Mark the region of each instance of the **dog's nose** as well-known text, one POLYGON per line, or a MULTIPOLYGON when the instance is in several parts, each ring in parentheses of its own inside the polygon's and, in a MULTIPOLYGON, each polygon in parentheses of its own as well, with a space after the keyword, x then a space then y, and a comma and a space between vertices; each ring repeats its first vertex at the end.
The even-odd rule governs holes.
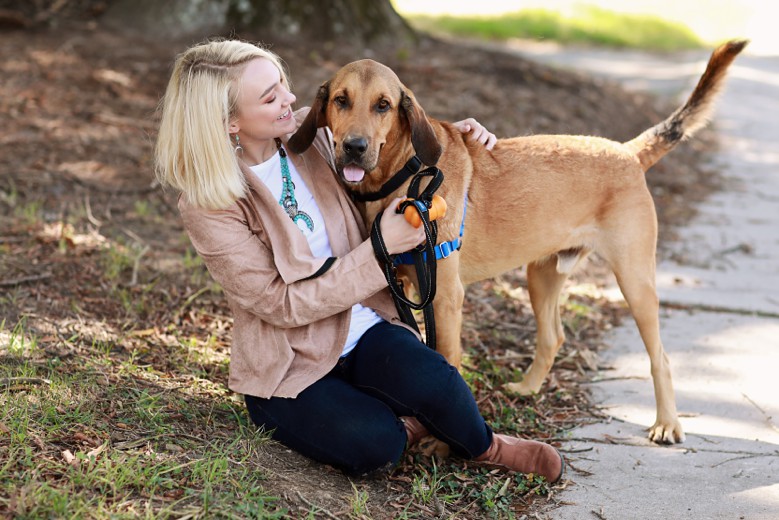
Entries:
POLYGON ((366 138, 362 137, 356 137, 344 141, 343 144, 344 151, 350 156, 356 158, 362 156, 366 151, 368 146, 368 142, 366 138))

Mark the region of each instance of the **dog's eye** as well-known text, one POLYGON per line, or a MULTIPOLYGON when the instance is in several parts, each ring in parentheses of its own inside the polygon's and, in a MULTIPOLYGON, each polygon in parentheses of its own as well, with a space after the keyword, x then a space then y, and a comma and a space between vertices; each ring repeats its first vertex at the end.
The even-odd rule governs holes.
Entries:
POLYGON ((348 105, 348 101, 346 97, 347 96, 337 96, 333 98, 333 101, 336 106, 340 108, 346 108, 348 105))
POLYGON ((389 101, 385 99, 382 99, 377 103, 376 108, 378 112, 384 112, 388 111, 391 107, 391 105, 389 101))

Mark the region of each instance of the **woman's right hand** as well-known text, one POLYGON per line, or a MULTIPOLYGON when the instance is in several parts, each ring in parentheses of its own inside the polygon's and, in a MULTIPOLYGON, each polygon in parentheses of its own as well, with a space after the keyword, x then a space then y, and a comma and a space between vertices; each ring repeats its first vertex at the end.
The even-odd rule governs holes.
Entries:
POLYGON ((407 221, 402 213, 397 213, 397 207, 404 198, 396 198, 386 207, 381 219, 379 226, 386 247, 389 254, 398 254, 410 251, 425 240, 424 226, 416 228, 407 221))

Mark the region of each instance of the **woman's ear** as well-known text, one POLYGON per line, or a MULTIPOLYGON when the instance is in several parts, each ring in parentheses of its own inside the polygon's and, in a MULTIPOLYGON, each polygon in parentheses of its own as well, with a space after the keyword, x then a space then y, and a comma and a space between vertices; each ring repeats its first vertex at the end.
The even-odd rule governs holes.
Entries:
POLYGON ((442 148, 436 136, 433 128, 424 111, 415 101, 412 94, 404 91, 401 94, 401 101, 400 105, 401 111, 405 116, 409 123, 411 131, 411 141, 418 157, 426 166, 434 166, 438 161, 442 152, 442 148))
POLYGON ((240 126, 236 117, 228 123, 228 125, 227 129, 229 134, 237 134, 240 130, 240 126))
POLYGON ((293 152, 297 154, 302 153, 309 148, 315 138, 317 129, 327 125, 326 109, 329 97, 329 82, 325 82, 319 88, 315 99, 306 117, 296 132, 291 137, 287 143, 288 148, 293 152))

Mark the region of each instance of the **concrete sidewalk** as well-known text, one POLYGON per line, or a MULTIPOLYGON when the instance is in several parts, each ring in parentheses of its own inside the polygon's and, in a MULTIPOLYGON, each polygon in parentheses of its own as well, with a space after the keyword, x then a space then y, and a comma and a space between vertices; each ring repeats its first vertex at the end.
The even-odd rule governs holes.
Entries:
MULTIPOLYGON (((661 309, 661 334, 672 364, 678 406, 688 440, 675 446, 656 446, 646 441, 646 428, 654 422, 655 404, 648 359, 632 319, 612 332, 600 364, 614 368, 601 373, 592 384, 594 400, 612 417, 609 421, 577 429, 563 448, 568 451, 570 485, 556 498, 565 505, 547 512, 549 519, 716 519, 779 520, 779 139, 779 57, 757 57, 746 54, 736 60, 713 122, 725 145, 716 159, 727 179, 727 189, 705 202, 696 218, 669 247, 669 258, 659 260, 657 277, 661 302, 680 305, 661 309)), ((542 48, 528 50, 524 45, 519 52, 535 60, 620 80, 627 88, 647 90, 682 100, 691 90, 705 66, 708 53, 694 53, 671 57, 619 52, 542 48)))

